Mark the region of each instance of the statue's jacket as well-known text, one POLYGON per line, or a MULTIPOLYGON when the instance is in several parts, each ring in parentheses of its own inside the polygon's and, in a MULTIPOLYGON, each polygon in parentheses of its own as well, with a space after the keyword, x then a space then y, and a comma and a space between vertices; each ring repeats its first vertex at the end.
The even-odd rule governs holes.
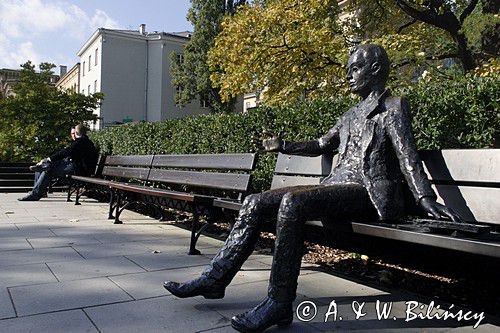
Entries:
POLYGON ((343 184, 341 172, 351 165, 360 169, 360 182, 364 185, 381 220, 395 220, 406 214, 404 188, 405 182, 417 203, 424 197, 437 198, 424 171, 416 148, 411 129, 411 118, 407 101, 404 97, 391 96, 390 92, 387 90, 377 98, 369 97, 343 114, 332 128, 323 137, 312 141, 296 143, 285 143, 282 152, 289 154, 315 156, 337 150, 339 157, 329 176, 322 180, 321 185, 343 184), (346 154, 347 147, 352 131, 351 125, 355 116, 359 119, 356 123, 359 127, 361 155, 346 154))

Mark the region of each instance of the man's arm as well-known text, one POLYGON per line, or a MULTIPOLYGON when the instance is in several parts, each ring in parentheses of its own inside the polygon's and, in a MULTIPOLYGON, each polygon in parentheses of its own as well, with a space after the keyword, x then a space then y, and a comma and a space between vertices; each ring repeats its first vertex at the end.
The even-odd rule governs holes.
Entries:
POLYGON ((318 139, 304 142, 287 142, 278 136, 273 136, 270 138, 256 141, 256 145, 260 150, 269 151, 276 151, 291 155, 312 156, 319 156, 338 147, 339 143, 339 136, 340 118, 336 125, 330 129, 327 133, 318 139))
POLYGON ((72 153, 75 149, 76 144, 77 146, 77 141, 73 141, 71 145, 55 153, 49 157, 52 162, 63 159, 72 155, 72 153))
POLYGON ((409 110, 409 106, 405 98, 393 98, 394 108, 388 122, 388 132, 398 159, 399 160, 400 168, 417 203, 427 212, 437 219, 443 216, 447 217, 456 222, 461 222, 460 217, 450 209, 436 202, 436 195, 431 187, 416 148, 411 128, 411 118, 409 110))

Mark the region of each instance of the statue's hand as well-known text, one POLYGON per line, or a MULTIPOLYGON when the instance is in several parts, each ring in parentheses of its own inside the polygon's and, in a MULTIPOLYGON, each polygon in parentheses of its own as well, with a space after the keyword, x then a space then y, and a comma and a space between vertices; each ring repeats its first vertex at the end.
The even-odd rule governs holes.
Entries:
POLYGON ((423 197, 420 201, 420 205, 424 210, 432 215, 435 219, 439 219, 442 217, 446 217, 450 219, 454 222, 461 223, 463 221, 460 216, 451 209, 443 205, 436 202, 433 198, 429 197, 423 197))
POLYGON ((266 138, 258 137, 254 137, 254 143, 258 150, 263 151, 269 152, 276 151, 280 151, 283 147, 283 142, 282 138, 278 135, 273 135, 268 133, 264 133, 265 137, 266 138))

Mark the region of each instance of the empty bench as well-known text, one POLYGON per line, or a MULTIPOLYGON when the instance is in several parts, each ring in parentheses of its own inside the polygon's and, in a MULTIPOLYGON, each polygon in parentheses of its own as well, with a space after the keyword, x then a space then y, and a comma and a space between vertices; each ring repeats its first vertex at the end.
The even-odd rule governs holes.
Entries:
POLYGON ((205 210, 213 208, 215 199, 220 203, 241 203, 250 188, 250 172, 255 168, 256 154, 195 154, 193 155, 156 155, 152 156, 150 168, 144 168, 142 163, 137 166, 133 165, 105 167, 102 174, 123 178, 129 178, 129 181, 111 181, 107 184, 111 190, 110 211, 114 210, 115 223, 121 223, 120 216, 124 209, 134 204, 141 204, 154 206, 159 208, 168 207, 188 211, 193 214, 191 230, 191 238, 189 254, 197 254, 201 253, 194 247, 202 231, 209 225, 207 224, 198 229, 199 215, 205 210))
MULTIPOLYGON (((354 222, 329 225, 336 231, 348 232, 420 244, 493 257, 500 257, 500 186, 500 149, 472 149, 470 150, 457 150, 423 151, 419 152, 427 174, 438 197, 438 201, 456 211, 467 223, 455 223, 425 219, 408 219, 399 221, 399 223, 379 221, 354 222)), ((321 178, 327 176, 332 168, 332 158, 327 156, 308 157, 279 154, 271 188, 278 188, 299 185, 310 185, 319 184, 321 178)), ((307 224, 322 226, 321 221, 308 221, 307 224)))
POLYGON ((131 155, 125 156, 119 155, 109 156, 103 156, 98 164, 97 170, 94 176, 90 177, 73 175, 69 176, 69 185, 67 195, 67 201, 70 201, 71 195, 75 192, 75 205, 80 205, 79 200, 82 194, 82 188, 89 189, 95 189, 107 193, 110 199, 110 207, 108 216, 109 220, 115 218, 112 214, 113 210, 114 196, 115 192, 110 187, 111 180, 126 182, 132 181, 135 183, 145 184, 149 173, 154 155, 131 155))

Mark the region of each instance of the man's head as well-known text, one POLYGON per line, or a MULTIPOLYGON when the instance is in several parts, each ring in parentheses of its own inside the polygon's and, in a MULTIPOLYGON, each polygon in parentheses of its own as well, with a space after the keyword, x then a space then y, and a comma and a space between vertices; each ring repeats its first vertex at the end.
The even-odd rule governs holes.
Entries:
POLYGON ((348 69, 346 77, 347 77, 352 92, 361 96, 364 98, 368 96, 372 90, 384 88, 388 77, 390 66, 390 62, 384 49, 378 45, 370 44, 359 45, 352 53, 347 64, 348 69))
POLYGON ((76 138, 79 138, 87 134, 87 128, 82 124, 78 124, 75 128, 75 134, 76 138))
POLYGON ((71 129, 70 136, 71 134, 71 139, 74 140, 76 139, 75 132, 75 127, 72 127, 71 129))

